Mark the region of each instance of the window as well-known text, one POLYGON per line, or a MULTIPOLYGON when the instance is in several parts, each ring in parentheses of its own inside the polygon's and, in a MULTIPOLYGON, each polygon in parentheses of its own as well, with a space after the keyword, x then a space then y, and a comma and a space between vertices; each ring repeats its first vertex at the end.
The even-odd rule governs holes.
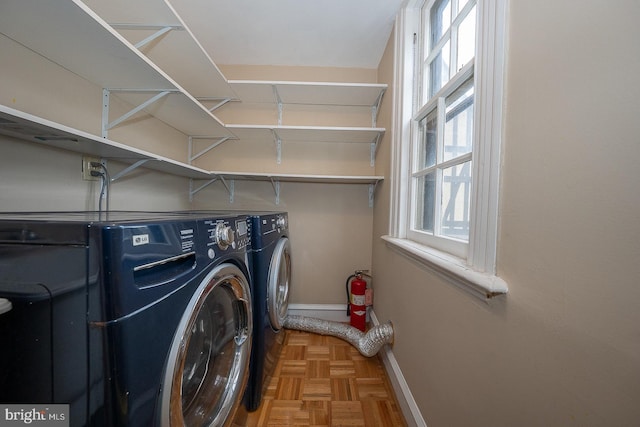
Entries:
POLYGON ((396 105, 392 156, 394 183, 392 190, 392 210, 389 236, 383 236, 391 245, 458 281, 489 296, 506 292, 506 284, 495 276, 499 171, 502 128, 502 94, 506 0, 414 0, 409 2, 396 21, 396 105))
POLYGON ((417 70, 421 84, 415 90, 419 108, 413 120, 417 125, 417 130, 412 137, 412 183, 410 191, 411 215, 408 235, 413 240, 424 243, 461 257, 466 257, 469 238, 473 133, 473 109, 474 93, 473 60, 475 56, 475 0, 433 0, 425 3, 422 8, 421 63, 417 70))

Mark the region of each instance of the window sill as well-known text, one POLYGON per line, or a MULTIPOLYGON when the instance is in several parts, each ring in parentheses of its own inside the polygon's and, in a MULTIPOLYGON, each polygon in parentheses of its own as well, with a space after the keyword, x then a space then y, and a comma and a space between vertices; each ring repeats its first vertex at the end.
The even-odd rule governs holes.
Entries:
POLYGON ((455 285, 460 287, 483 299, 489 299, 499 295, 506 294, 508 290, 507 283, 497 276, 490 274, 478 272, 472 269, 461 259, 406 239, 395 238, 387 235, 381 237, 390 248, 430 269, 443 277, 455 285))

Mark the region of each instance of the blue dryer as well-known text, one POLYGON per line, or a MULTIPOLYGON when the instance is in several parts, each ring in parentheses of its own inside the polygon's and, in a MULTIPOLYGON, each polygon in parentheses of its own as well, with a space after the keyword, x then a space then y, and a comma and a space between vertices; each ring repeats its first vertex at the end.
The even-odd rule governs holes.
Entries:
POLYGON ((288 215, 285 211, 276 213, 251 214, 253 263, 252 262, 254 323, 253 346, 250 365, 250 375, 244 400, 247 410, 254 411, 259 407, 263 396, 275 368, 284 340, 283 324, 288 308, 289 291, 291 282, 291 251, 289 239, 288 215))
POLYGON ((70 404, 70 426, 184 426, 221 425, 232 417, 240 402, 247 381, 251 347, 252 325, 249 266, 251 225, 246 216, 224 215, 215 217, 185 213, 116 212, 105 219, 94 213, 0 214, 0 330, 3 350, 0 354, 0 403, 70 404))

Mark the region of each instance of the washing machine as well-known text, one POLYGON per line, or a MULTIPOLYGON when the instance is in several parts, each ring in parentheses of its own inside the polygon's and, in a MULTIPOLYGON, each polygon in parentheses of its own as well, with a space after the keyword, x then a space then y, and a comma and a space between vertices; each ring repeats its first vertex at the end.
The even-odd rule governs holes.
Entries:
POLYGON ((227 423, 240 403, 247 380, 252 341, 252 317, 249 268, 251 223, 246 216, 231 215, 211 216, 180 213, 111 212, 107 218, 95 212, 58 213, 0 214, 0 337, 2 344, 0 355, 0 402, 26 404, 69 404, 70 426, 219 426, 227 423))
POLYGON ((252 234, 252 264, 254 321, 253 348, 251 356, 249 382, 244 398, 246 409, 251 412, 258 408, 274 370, 284 341, 283 323, 287 314, 289 294, 291 282, 291 250, 289 238, 288 217, 287 212, 273 212, 269 213, 251 214, 252 234))

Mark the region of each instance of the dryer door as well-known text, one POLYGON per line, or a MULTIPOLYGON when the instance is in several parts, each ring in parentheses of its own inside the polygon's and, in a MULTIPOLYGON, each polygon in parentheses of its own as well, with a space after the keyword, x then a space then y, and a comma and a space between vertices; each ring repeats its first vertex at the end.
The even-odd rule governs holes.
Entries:
POLYGON ((291 268, 290 245, 288 238, 284 237, 278 241, 270 262, 268 281, 267 298, 267 308, 271 325, 274 330, 279 331, 283 326, 288 309, 289 290, 291 274, 291 268))
POLYGON ((231 419, 239 403, 247 381, 252 329, 249 283, 244 274, 232 264, 221 264, 208 274, 194 294, 184 314, 174 337, 167 363, 162 394, 161 412, 162 426, 219 426, 231 419))

